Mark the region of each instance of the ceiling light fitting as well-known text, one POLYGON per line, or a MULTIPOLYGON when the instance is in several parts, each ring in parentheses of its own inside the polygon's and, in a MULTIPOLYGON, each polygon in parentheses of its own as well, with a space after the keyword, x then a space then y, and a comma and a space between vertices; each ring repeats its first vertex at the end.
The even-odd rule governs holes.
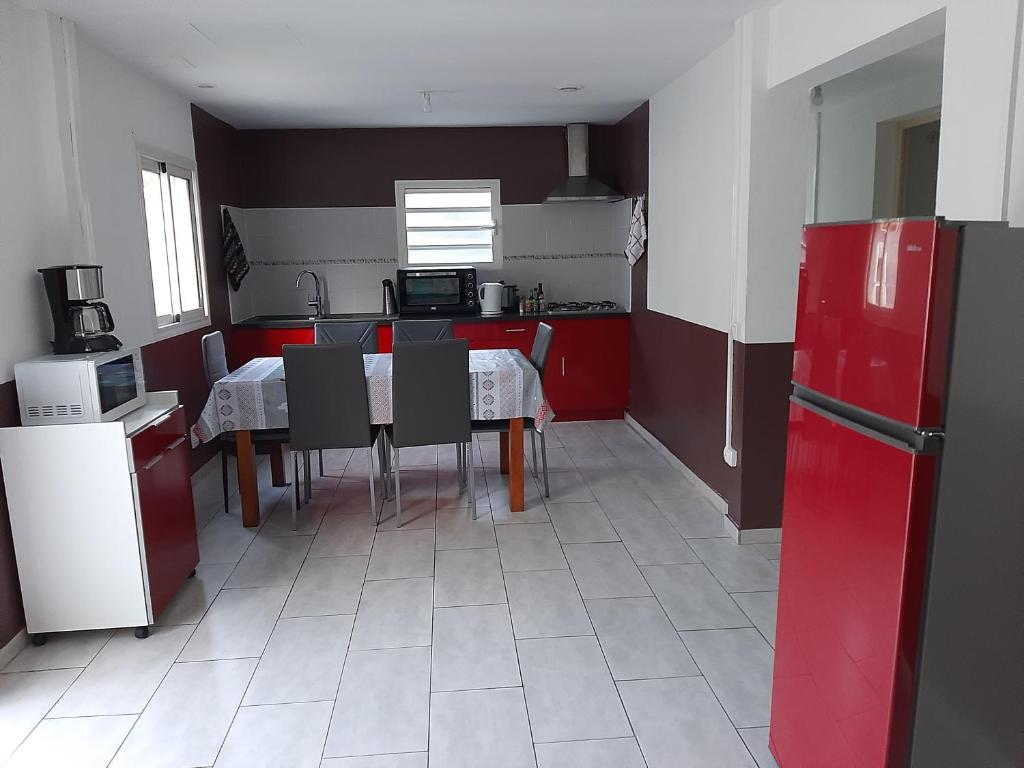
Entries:
POLYGON ((557 90, 563 93, 576 93, 584 89, 582 85, 564 85, 558 87, 557 90))
POLYGON ((213 89, 216 87, 212 84, 208 83, 200 83, 195 86, 200 89, 213 89))

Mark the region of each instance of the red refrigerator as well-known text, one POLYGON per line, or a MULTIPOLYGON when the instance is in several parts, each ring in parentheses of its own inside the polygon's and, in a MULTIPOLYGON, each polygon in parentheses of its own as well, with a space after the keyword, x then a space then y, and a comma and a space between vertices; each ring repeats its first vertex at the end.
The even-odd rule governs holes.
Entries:
MULTIPOLYGON (((1005 283, 1021 291, 1024 247, 1009 255, 1007 237, 1021 247, 1020 232, 995 225, 956 225, 929 218, 806 227, 800 278, 788 440, 778 614, 770 736, 771 749, 782 768, 902 768, 911 765, 911 742, 925 744, 946 726, 973 715, 949 711, 950 688, 943 683, 929 695, 921 684, 921 659, 962 655, 948 631, 927 633, 927 602, 949 604, 948 595, 928 585, 945 570, 963 567, 963 550, 930 556, 942 532, 935 525, 947 473, 947 422, 954 385, 962 408, 977 406, 976 362, 961 364, 960 380, 950 376, 955 325, 964 358, 995 342, 973 304, 996 301, 990 284, 1002 268, 1005 283), (996 240, 969 262, 965 256, 966 232, 996 240), (940 699, 942 716, 928 721, 929 704, 940 699), (1006 258, 994 269, 991 255, 1001 249, 1006 258), (974 281, 962 292, 965 276, 974 281)), ((1019 405, 1000 415, 1015 385, 1012 380, 989 393, 993 423, 1011 413, 1021 421, 1019 405)), ((965 418, 959 444, 966 454, 977 419, 965 418)), ((1020 508, 1019 481, 1001 496, 1020 508)), ((955 501, 948 502, 947 515, 958 512, 955 501)), ((946 663, 932 663, 939 677, 946 663)), ((953 681, 970 689, 976 681, 953 681)), ((955 640, 970 643, 969 632, 955 640)), ((990 465, 972 471, 992 472, 990 465)))

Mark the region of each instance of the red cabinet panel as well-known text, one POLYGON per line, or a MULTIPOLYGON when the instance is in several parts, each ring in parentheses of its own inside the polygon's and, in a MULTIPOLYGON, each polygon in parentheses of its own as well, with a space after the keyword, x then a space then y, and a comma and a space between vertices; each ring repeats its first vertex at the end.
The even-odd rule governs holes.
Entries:
POLYGON ((549 401, 559 420, 572 420, 622 418, 629 401, 629 321, 627 317, 607 318, 558 319, 548 321, 554 328, 552 347, 548 361, 544 385, 549 401))
MULTIPOLYGON (((495 319, 472 322, 455 322, 454 337, 469 339, 471 349, 515 348, 529 357, 539 321, 548 322, 555 330, 544 382, 545 391, 559 421, 622 418, 629 401, 629 317, 540 318, 527 316, 516 320, 495 319)), ((313 343, 312 328, 284 329, 243 327, 234 329, 232 340, 232 367, 236 367, 255 357, 280 355, 283 343, 313 343)), ((381 353, 392 352, 392 330, 389 322, 378 325, 378 346, 381 353)))
MULTIPOLYGON (((182 427, 175 441, 139 466, 136 477, 150 595, 154 619, 160 614, 198 563, 199 555, 190 473, 190 448, 182 421, 182 427)), ((180 407, 176 413, 183 413, 180 407)))
POLYGON ((174 411, 133 436, 131 442, 135 472, 167 448, 186 432, 186 420, 183 406, 178 406, 174 411))
POLYGON ((281 356, 283 344, 311 344, 315 341, 312 327, 304 328, 271 328, 235 327, 232 332, 229 354, 231 369, 237 368, 256 357, 270 357, 281 356))

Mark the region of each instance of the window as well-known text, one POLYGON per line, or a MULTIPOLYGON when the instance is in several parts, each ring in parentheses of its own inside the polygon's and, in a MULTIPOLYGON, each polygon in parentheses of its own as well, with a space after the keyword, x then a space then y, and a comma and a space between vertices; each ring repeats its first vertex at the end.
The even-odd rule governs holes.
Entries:
POLYGON ((204 265, 198 230, 194 171, 144 154, 140 156, 142 192, 152 278, 156 317, 158 329, 194 323, 207 317, 204 265))
POLYGON ((501 265, 501 224, 500 183, 497 179, 468 181, 396 181, 396 198, 400 266, 447 265, 501 265))

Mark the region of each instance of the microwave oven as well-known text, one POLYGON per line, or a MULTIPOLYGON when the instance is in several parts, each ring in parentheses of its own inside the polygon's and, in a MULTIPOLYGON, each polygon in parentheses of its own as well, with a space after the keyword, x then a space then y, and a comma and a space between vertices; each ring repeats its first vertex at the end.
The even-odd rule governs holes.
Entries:
POLYGON ((80 354, 48 355, 15 364, 16 386, 23 426, 103 422, 113 421, 146 404, 146 393, 140 349, 80 354))
POLYGON ((422 267, 398 269, 399 313, 405 315, 414 315, 474 313, 479 311, 477 288, 477 273, 475 268, 461 267, 422 267))

